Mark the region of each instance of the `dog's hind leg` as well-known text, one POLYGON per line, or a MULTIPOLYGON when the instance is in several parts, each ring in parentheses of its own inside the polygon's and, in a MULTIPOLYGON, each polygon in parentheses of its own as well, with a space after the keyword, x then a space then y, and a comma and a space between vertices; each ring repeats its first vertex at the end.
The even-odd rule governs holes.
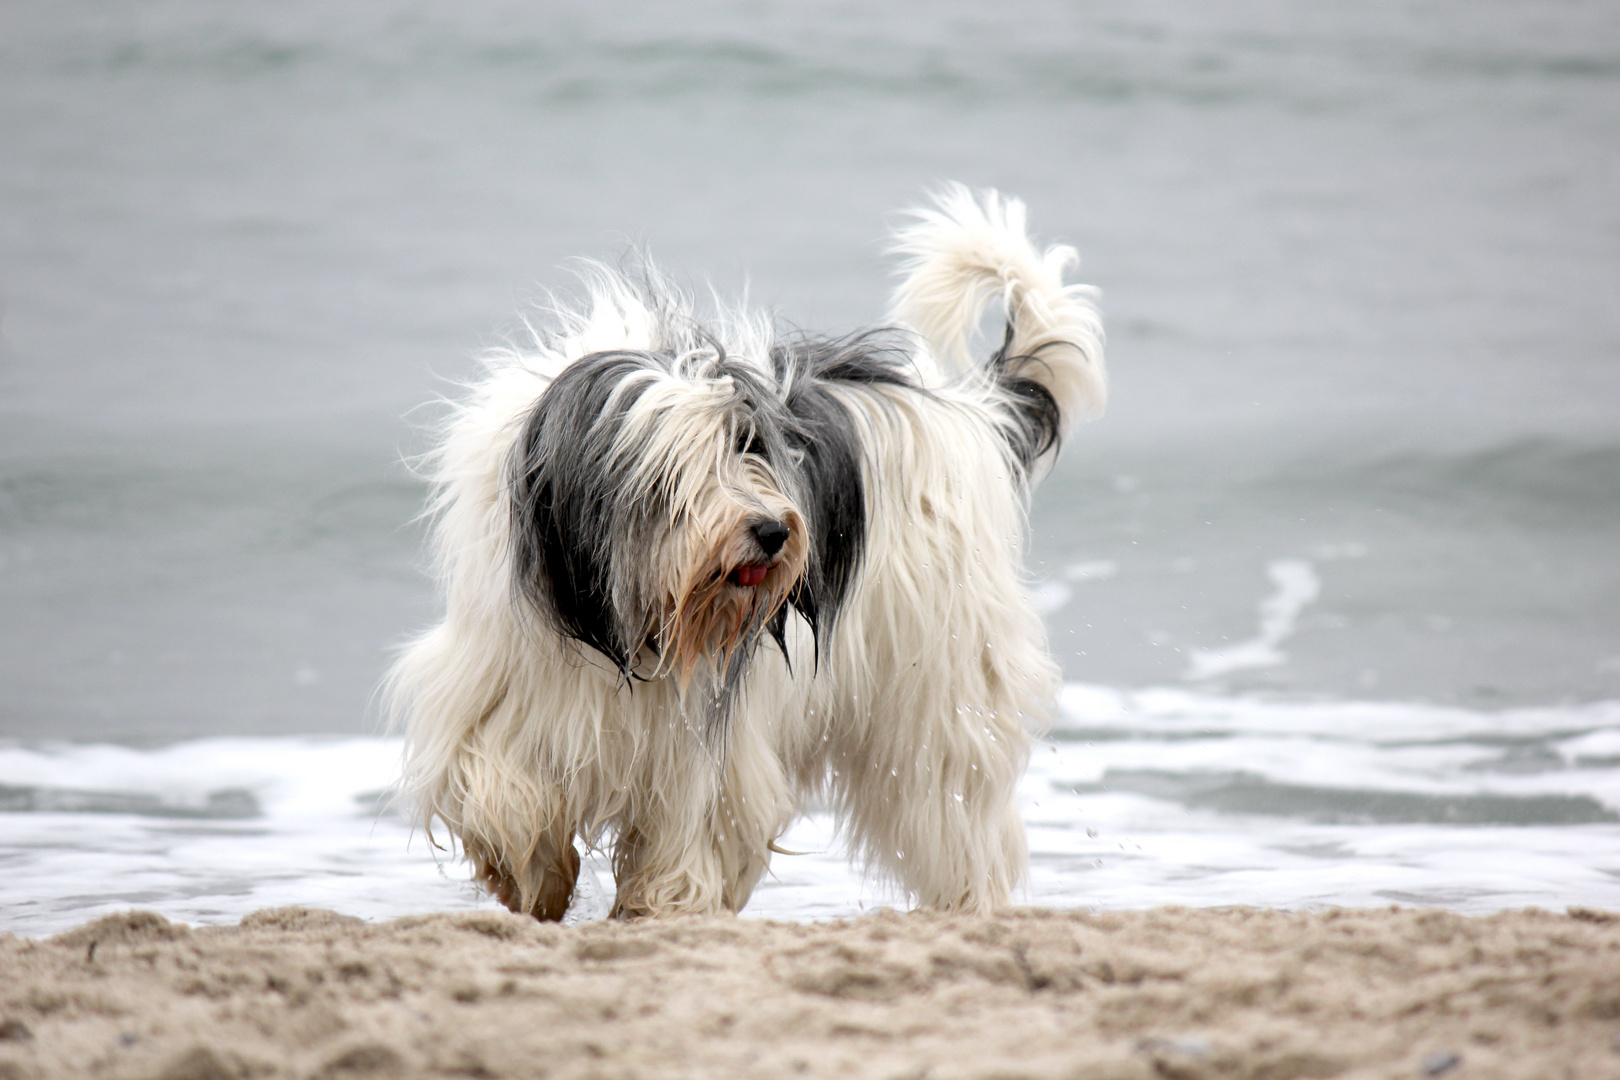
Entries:
POLYGON ((1059 670, 1046 652, 1044 628, 1023 597, 1017 566, 1022 520, 1017 488, 993 427, 966 411, 918 404, 905 437, 883 447, 891 453, 871 470, 883 481, 885 496, 869 519, 869 554, 858 595, 836 632, 829 668, 838 680, 822 684, 821 712, 827 717, 829 785, 844 824, 868 866, 897 882, 922 906, 970 911, 993 910, 1010 902, 1026 865, 1026 843, 1014 797, 1030 748, 1029 729, 1039 725, 1059 683, 1059 670))
POLYGON ((961 703, 919 712, 911 701, 879 699, 869 717, 845 729, 832 748, 832 787, 846 828, 868 867, 896 882, 922 907, 975 912, 993 911, 1008 904, 1025 868, 1026 840, 1013 794, 1028 753, 1028 739, 1018 719, 961 703))

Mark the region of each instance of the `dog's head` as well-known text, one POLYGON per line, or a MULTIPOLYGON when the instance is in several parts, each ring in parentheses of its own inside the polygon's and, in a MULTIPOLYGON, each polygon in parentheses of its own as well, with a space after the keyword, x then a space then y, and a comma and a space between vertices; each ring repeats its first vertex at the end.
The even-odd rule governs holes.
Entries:
POLYGON ((829 504, 813 490, 815 469, 806 469, 810 433, 791 409, 771 371, 708 346, 677 355, 651 350, 615 350, 585 355, 565 367, 527 413, 509 465, 513 583, 521 599, 558 633, 602 653, 628 678, 675 677, 684 689, 696 672, 712 677, 716 692, 731 685, 766 632, 782 643, 788 607, 794 604, 814 622, 816 593, 824 575, 812 536, 813 518, 826 518, 829 504))

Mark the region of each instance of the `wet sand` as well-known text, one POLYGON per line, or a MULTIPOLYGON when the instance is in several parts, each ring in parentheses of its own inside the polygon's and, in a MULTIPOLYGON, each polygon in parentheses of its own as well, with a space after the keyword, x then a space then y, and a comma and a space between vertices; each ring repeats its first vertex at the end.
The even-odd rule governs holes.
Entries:
POLYGON ((0 1080, 92 1077, 179 1080, 262 1077, 857 1078, 1078 1078, 1522 1077, 1620 1077, 1620 915, 1580 910, 1559 914, 1530 910, 1474 918, 1412 908, 1299 913, 1252 909, 1088 913, 1024 910, 989 918, 884 912, 849 922, 792 925, 722 917, 561 927, 494 913, 421 916, 375 925, 328 912, 292 908, 256 912, 236 927, 188 928, 145 912, 110 916, 45 941, 0 935, 0 1080))

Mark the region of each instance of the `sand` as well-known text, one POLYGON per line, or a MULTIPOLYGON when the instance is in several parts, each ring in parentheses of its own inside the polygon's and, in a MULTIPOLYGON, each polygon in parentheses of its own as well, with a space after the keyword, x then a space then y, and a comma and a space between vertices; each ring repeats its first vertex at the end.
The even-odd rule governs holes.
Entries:
POLYGON ((561 927, 494 913, 436 915, 372 924, 328 912, 294 908, 258 912, 231 928, 186 928, 145 912, 110 916, 45 941, 0 935, 0 1079, 78 1077, 197 1080, 244 1077, 865 1078, 1094 1078, 1502 1077, 1620 1077, 1620 914, 1525 911, 1478 917, 1411 909, 1295 913, 1250 909, 1085 913, 1026 910, 989 918, 884 912, 844 923, 786 924, 718 917, 561 927))

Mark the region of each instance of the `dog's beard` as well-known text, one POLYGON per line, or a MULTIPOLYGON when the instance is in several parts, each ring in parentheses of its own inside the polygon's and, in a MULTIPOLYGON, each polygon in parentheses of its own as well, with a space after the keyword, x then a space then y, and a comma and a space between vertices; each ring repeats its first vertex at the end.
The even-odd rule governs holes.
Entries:
POLYGON ((697 555, 675 570, 657 635, 660 653, 657 674, 673 677, 684 692, 700 667, 711 667, 717 692, 730 687, 765 632, 785 606, 804 575, 809 550, 802 515, 788 507, 771 511, 790 533, 775 555, 766 555, 755 542, 748 520, 735 521, 723 530, 705 529, 695 522, 690 547, 697 555))

